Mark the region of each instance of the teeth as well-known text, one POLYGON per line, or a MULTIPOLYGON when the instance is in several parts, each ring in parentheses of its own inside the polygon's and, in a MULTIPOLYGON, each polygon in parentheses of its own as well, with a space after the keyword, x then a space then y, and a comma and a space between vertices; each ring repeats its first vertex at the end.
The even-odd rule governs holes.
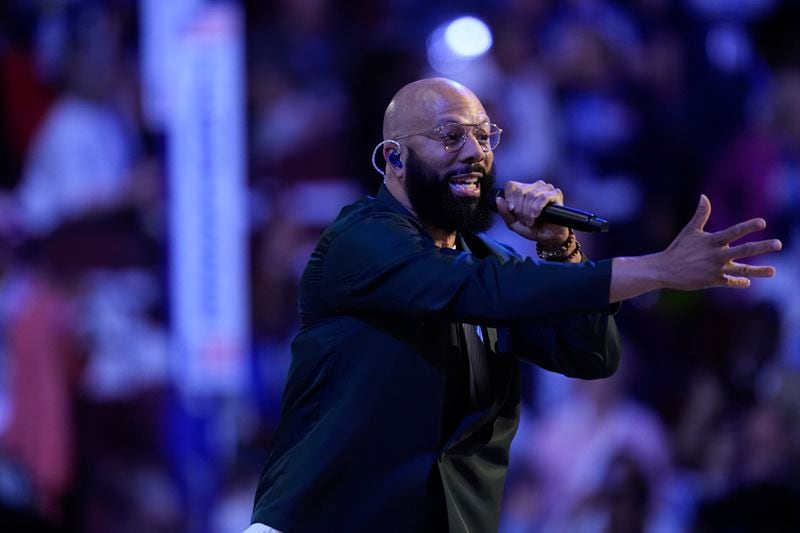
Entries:
POLYGON ((471 184, 469 185, 475 184, 478 182, 478 178, 454 178, 450 180, 451 183, 462 184, 471 184))

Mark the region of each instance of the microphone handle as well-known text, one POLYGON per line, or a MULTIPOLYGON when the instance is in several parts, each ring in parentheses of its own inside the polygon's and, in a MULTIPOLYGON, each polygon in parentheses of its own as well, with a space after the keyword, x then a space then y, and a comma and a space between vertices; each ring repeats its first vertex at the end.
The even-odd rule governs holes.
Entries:
MULTIPOLYGON (((609 232, 609 225, 608 221, 592 213, 578 209, 561 205, 552 204, 548 204, 543 210, 537 221, 571 228, 576 231, 593 232, 609 232)), ((498 197, 504 198, 504 189, 495 189, 489 207, 496 211, 496 204, 494 200, 498 197)))

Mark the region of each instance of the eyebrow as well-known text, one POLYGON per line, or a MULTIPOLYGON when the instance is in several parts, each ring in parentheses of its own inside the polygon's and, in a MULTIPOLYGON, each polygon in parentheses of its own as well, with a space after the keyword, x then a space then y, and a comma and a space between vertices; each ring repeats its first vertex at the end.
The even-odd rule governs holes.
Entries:
POLYGON ((466 125, 470 125, 474 126, 484 124, 490 124, 491 120, 487 117, 480 122, 474 123, 462 123, 458 120, 454 118, 445 118, 440 120, 436 123, 436 127, 449 123, 456 123, 466 125))

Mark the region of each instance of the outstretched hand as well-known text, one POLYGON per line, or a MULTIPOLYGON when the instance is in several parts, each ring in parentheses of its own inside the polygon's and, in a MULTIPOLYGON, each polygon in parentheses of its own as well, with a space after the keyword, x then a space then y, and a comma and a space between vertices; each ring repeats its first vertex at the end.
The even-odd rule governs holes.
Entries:
POLYGON ((765 219, 755 218, 742 222, 717 232, 710 233, 703 231, 711 212, 711 203, 705 195, 701 195, 699 204, 693 217, 664 252, 665 266, 669 269, 666 286, 687 291, 712 287, 722 287, 745 288, 750 285, 750 278, 767 278, 775 276, 775 269, 771 266, 754 266, 736 262, 737 259, 781 250, 782 244, 778 239, 768 239, 731 246, 731 242, 735 241, 751 233, 762 230, 766 227, 765 219))
POLYGON ((751 278, 769 278, 776 274, 773 266, 755 266, 737 262, 736 259, 743 258, 781 250, 782 244, 778 239, 768 239, 731 246, 732 242, 766 227, 766 222, 760 218, 751 219, 716 232, 704 232, 711 210, 710 201, 705 195, 701 195, 699 204, 693 217, 665 251, 647 256, 635 257, 618 257, 613 259, 609 301, 614 302, 628 299, 659 288, 669 288, 683 290, 694 290, 716 287, 746 288, 750 286, 751 278))

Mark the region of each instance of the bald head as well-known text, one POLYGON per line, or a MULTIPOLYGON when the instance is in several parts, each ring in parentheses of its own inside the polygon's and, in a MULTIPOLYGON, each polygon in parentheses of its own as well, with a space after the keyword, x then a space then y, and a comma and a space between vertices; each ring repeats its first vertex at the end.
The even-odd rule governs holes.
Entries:
POLYGON ((483 107, 474 93, 460 83, 444 78, 427 78, 410 83, 399 90, 392 99, 385 112, 383 126, 383 139, 390 139, 405 134, 418 132, 432 127, 436 121, 438 117, 445 115, 449 110, 467 105, 485 114, 483 107))

